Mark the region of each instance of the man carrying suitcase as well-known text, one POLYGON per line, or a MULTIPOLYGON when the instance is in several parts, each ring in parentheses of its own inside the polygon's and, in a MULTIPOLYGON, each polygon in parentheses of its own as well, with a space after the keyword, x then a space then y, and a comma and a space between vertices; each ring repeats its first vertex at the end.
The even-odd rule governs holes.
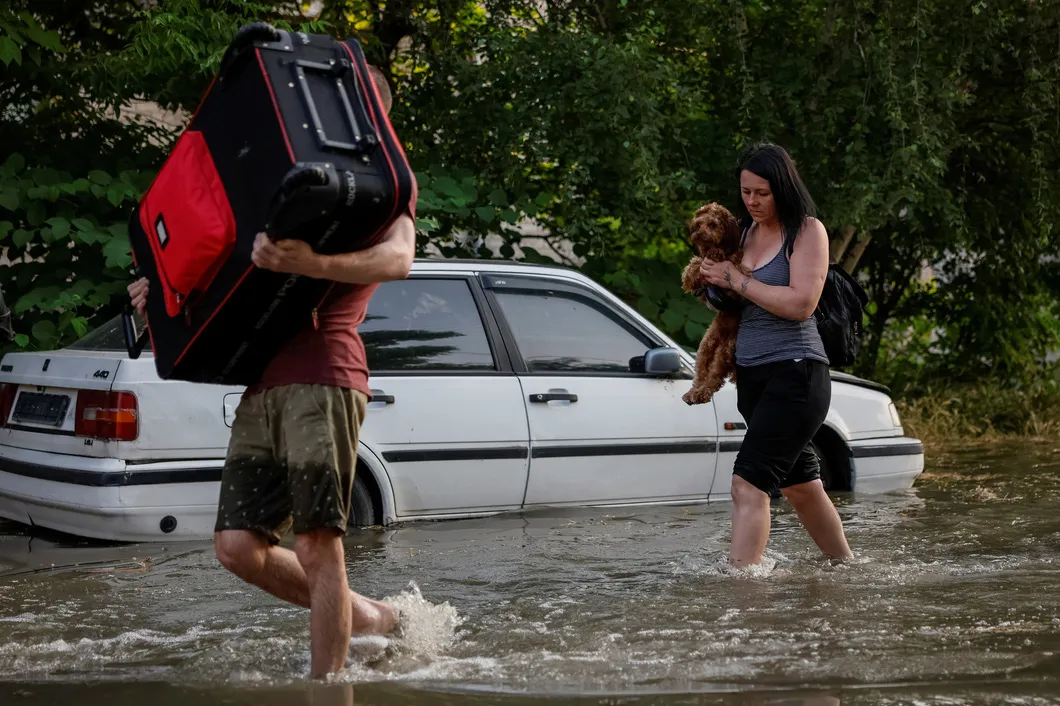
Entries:
MULTIPOLYGON (((237 409, 223 472, 215 535, 216 556, 227 570, 279 598, 310 609, 311 677, 318 678, 343 668, 351 634, 388 634, 396 628, 399 616, 391 605, 356 594, 348 587, 342 539, 347 527, 357 455, 357 439, 370 395, 365 348, 356 328, 364 319, 369 299, 380 282, 406 278, 415 256, 415 182, 408 209, 394 221, 378 244, 359 252, 320 256, 301 240, 274 241, 259 233, 253 247, 252 262, 263 269, 334 281, 336 285, 327 301, 319 308, 315 324, 296 335, 268 364, 259 382, 247 388, 237 409), (296 534, 294 552, 277 545, 288 528, 296 534)), ((149 285, 143 278, 128 287, 134 307, 143 315, 149 285)), ((372 75, 388 113, 393 102, 387 84, 380 71, 371 66, 372 75)))

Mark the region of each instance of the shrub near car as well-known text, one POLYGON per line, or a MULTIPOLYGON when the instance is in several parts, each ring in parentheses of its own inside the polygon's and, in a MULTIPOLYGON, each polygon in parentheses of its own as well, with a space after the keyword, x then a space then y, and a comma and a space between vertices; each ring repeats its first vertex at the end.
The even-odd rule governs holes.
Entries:
MULTIPOLYGON (((357 526, 487 515, 544 506, 591 506, 728 501, 733 462, 745 429, 730 383, 707 405, 686 406, 680 398, 691 385, 694 358, 628 306, 579 272, 562 268, 481 261, 420 261, 408 279, 379 286, 360 331, 369 354, 373 397, 361 435, 354 503, 357 526)), ((62 351, 7 354, 0 363, 0 517, 87 537, 124 541, 153 541, 210 537, 212 532, 221 468, 241 388, 160 380, 150 353, 133 361, 126 352, 119 319, 114 319, 62 351)), ((885 387, 835 372, 828 420, 814 441, 829 489, 873 493, 909 488, 924 467, 922 444, 906 437, 885 387)))

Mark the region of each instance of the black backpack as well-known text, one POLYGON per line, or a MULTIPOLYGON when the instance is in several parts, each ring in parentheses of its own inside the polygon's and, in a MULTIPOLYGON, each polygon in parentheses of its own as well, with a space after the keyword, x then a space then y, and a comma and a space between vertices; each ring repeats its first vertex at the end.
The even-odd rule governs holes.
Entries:
POLYGON ((863 320, 864 308, 868 302, 868 296, 859 283, 838 264, 830 264, 821 296, 814 314, 819 332, 831 367, 844 367, 853 364, 860 349, 863 330, 863 320))

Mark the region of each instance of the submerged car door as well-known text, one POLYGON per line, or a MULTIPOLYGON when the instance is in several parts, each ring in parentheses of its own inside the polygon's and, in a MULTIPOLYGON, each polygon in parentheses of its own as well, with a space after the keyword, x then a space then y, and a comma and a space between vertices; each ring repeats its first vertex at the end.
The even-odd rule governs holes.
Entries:
POLYGON ((361 439, 384 464, 389 475, 399 516, 445 515, 451 513, 516 509, 522 505, 528 470, 528 430, 520 387, 501 345, 494 346, 496 324, 486 316, 482 293, 464 276, 413 275, 409 279, 382 284, 371 298, 365 322, 358 328, 366 347, 374 399, 369 405, 361 439))
POLYGON ((691 386, 691 370, 662 377, 635 372, 648 349, 665 346, 638 319, 588 287, 572 280, 545 277, 484 275, 481 280, 509 348, 514 368, 519 375, 530 428, 531 462, 525 505, 548 504, 707 500, 715 473, 717 428, 712 404, 688 406, 680 398, 691 386))

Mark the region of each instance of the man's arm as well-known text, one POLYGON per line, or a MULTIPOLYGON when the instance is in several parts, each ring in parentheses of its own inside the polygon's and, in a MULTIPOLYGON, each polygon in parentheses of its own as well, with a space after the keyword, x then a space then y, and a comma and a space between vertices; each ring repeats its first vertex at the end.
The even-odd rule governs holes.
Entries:
POLYGON ((407 278, 415 256, 415 226, 411 216, 405 213, 395 221, 379 243, 362 251, 330 255, 316 254, 306 242, 298 240, 281 240, 273 243, 265 234, 259 234, 254 244, 252 260, 257 266, 274 271, 301 275, 343 283, 360 284, 376 283, 407 278))

